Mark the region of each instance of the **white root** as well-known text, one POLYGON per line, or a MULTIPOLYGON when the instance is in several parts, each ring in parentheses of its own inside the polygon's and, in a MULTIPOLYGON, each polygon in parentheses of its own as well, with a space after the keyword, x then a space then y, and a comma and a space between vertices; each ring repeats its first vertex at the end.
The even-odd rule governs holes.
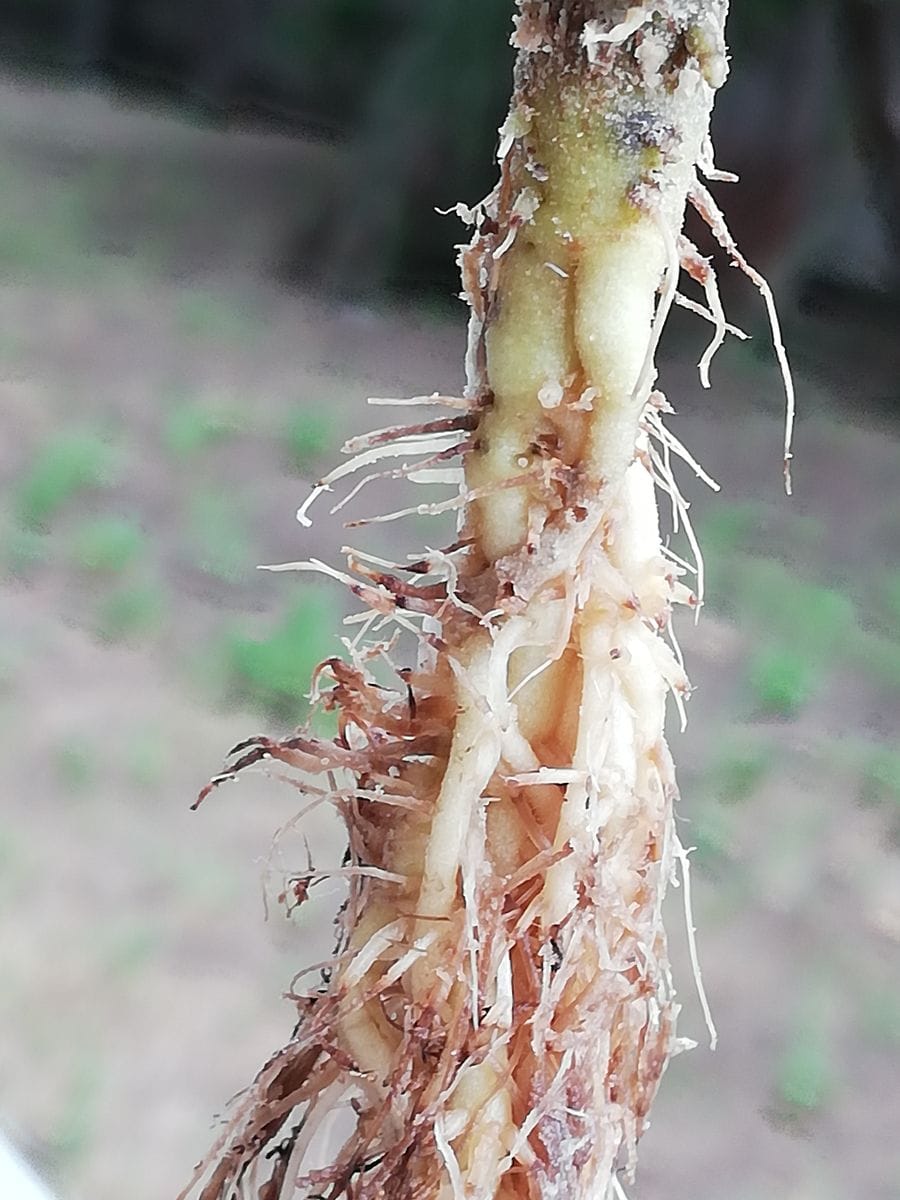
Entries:
MULTIPOLYGON (((716 318, 711 311, 700 304, 679 292, 676 296, 675 301, 676 305, 701 317, 712 324, 716 324, 716 318)), ((742 341, 752 340, 750 335, 735 325, 726 322, 725 326, 726 332, 742 341)))
POLYGON ((304 1122, 303 1128, 294 1144, 288 1163, 284 1181, 278 1200, 292 1200, 295 1194, 297 1180, 301 1173, 303 1162, 310 1149, 317 1134, 325 1122, 330 1119, 342 1095, 346 1090, 346 1083, 342 1079, 326 1089, 323 1098, 325 1102, 317 1106, 304 1122))
POLYGON ((436 406, 465 411, 471 411, 475 406, 473 402, 464 398, 447 395, 435 392, 429 395, 404 398, 370 397, 367 401, 368 405, 378 407, 423 407, 436 406))
POLYGON ((440 1117, 435 1121, 434 1132, 435 1142, 447 1172, 454 1200, 467 1200, 466 1190, 456 1155, 444 1130, 444 1122, 440 1117))
POLYGON ((391 523, 412 516, 436 516, 464 508, 468 500, 464 493, 441 502, 424 502, 387 513, 364 518, 358 518, 352 521, 346 522, 346 528, 359 528, 371 525, 391 523))
POLYGON ((694 458, 675 435, 666 427, 655 412, 649 411, 645 417, 653 434, 664 447, 675 452, 713 492, 719 492, 721 487, 694 458))
POLYGON ((666 264, 663 285, 640 372, 632 393, 632 401, 645 402, 653 385, 656 373, 655 366, 656 355, 665 325, 677 295, 680 262, 676 243, 665 217, 654 208, 651 215, 664 247, 666 264))
POLYGON ((718 169, 715 165, 714 149, 711 137, 708 133, 702 141, 698 162, 698 166, 705 178, 713 182, 739 183, 739 176, 732 172, 718 169))
POLYGON ((709 313, 716 328, 714 336, 698 364, 702 387, 709 389, 710 385, 709 371, 712 360, 724 342, 729 328, 719 292, 716 274, 709 261, 701 256, 698 249, 683 234, 678 240, 681 265, 704 289, 707 301, 709 313))
POLYGON ((458 713, 451 750, 432 818, 431 832, 425 855, 419 899, 419 910, 430 917, 443 916, 452 911, 456 898, 456 883, 466 834, 478 802, 497 766, 500 755, 499 735, 494 723, 486 718, 484 698, 490 685, 490 652, 488 646, 477 647, 464 671, 458 668, 455 672, 459 686, 457 696, 458 713))
POLYGON ((729 230, 723 214, 706 187, 696 180, 689 194, 689 198, 697 211, 705 221, 719 245, 728 252, 734 262, 755 285, 763 297, 771 329, 773 344, 782 377, 786 400, 785 434, 784 441, 784 470, 785 488, 788 495, 792 494, 791 462, 793 457, 792 448, 796 411, 796 403, 794 382, 783 339, 774 295, 768 282, 746 259, 738 248, 729 230))
POLYGON ((627 1195, 617 1175, 614 1174, 611 1179, 611 1188, 617 1200, 628 1200, 627 1195))
POLYGON ((327 475, 314 487, 304 503, 297 511, 297 522, 307 527, 311 525, 308 513, 314 502, 324 493, 332 490, 334 484, 365 467, 385 458, 417 454, 431 455, 445 451, 451 446, 460 445, 466 440, 466 435, 457 431, 426 435, 413 435, 365 450, 357 454, 349 461, 336 468, 327 475))
POLYGON ((681 868, 686 930, 691 964, 699 999, 710 1040, 710 1049, 715 1051, 718 1041, 718 1035, 703 981, 696 939, 696 931, 693 921, 689 853, 683 846, 677 836, 674 840, 674 851, 681 868))
POLYGON ((649 21, 653 10, 646 5, 638 4, 630 7, 622 21, 614 25, 608 30, 603 29, 600 20, 591 20, 586 22, 582 36, 582 42, 590 62, 595 63, 598 57, 598 47, 605 44, 620 44, 630 37, 649 21))
POLYGON ((464 481, 464 475, 461 469, 448 469, 443 472, 428 465, 443 461, 449 456, 461 453, 462 445, 453 444, 449 451, 445 451, 430 458, 389 470, 369 473, 356 483, 330 510, 331 515, 335 515, 349 504, 370 484, 380 479, 397 479, 406 478, 415 483, 439 483, 457 486, 464 481))

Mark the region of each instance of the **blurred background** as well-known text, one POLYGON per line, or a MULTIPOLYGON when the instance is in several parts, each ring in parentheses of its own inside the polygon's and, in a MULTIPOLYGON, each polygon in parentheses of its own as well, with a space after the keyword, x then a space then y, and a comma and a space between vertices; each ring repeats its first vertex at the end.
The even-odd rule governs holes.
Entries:
MULTIPOLYGON (((364 400, 461 388, 464 324, 453 260, 461 226, 434 210, 477 200, 493 185, 495 137, 509 96, 508 0, 0 0, 0 755, 0 1123, 64 1200, 173 1197, 210 1140, 212 1118, 291 1032, 292 1008, 280 998, 295 969, 329 947, 333 893, 290 921, 276 906, 282 872, 307 863, 300 834, 264 867, 274 830, 298 807, 296 792, 260 776, 223 789, 197 814, 187 808, 233 741, 256 732, 282 733, 304 719, 310 668, 338 646, 345 600, 338 587, 256 572, 256 564, 317 555, 336 564, 345 534, 323 504, 311 532, 298 527, 293 513, 347 435, 386 422, 364 400)), ((777 287, 800 396, 793 501, 781 489, 782 396, 759 298, 735 272, 721 271, 732 316, 755 336, 721 352, 709 394, 695 377, 707 330, 678 313, 667 334, 660 382, 679 411, 673 428, 724 486, 718 497, 685 483, 708 562, 709 600, 698 629, 681 622, 695 689, 688 735, 671 732, 681 770, 683 839, 696 847, 696 921, 722 1045, 675 1060, 663 1088, 632 1200, 889 1200, 900 1195, 900 960, 900 561, 900 10, 888 0, 737 0, 729 28, 735 65, 714 117, 719 164, 742 174, 740 186, 715 185, 740 244, 777 287)), ((355 541, 399 556, 447 536, 438 519, 420 518, 355 541)), ((702 1024, 684 960, 677 894, 671 915, 684 995, 683 1031, 702 1040, 702 1024)), ((348 516, 384 509, 377 487, 348 516)), ((317 818, 307 836, 331 846, 335 834, 317 818)))

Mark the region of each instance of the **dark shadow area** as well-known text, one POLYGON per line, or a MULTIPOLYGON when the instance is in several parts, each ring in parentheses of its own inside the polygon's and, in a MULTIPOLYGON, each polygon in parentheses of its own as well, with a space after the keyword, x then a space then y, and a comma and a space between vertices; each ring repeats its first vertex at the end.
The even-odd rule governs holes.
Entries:
MULTIPOLYGON (((265 270, 284 283, 354 301, 407 296, 449 310, 456 287, 453 245, 465 236, 455 218, 436 213, 460 200, 470 204, 492 187, 496 130, 504 115, 511 67, 508 0, 263 0, 10 0, 0 5, 0 39, 7 68, 27 80, 101 87, 125 105, 161 108, 194 125, 224 131, 263 132, 319 148, 317 158, 284 150, 274 170, 258 170, 250 140, 235 140, 218 194, 223 208, 257 209, 272 230, 263 248, 265 270)), ((865 330, 871 321, 880 326, 896 302, 900 277, 899 11, 885 0, 836 0, 832 3, 755 0, 735 7, 729 31, 739 70, 718 104, 714 129, 727 163, 744 181, 726 196, 732 229, 753 260, 772 277, 797 340, 829 353, 831 321, 865 330)), ((746 289, 726 278, 726 296, 739 319, 750 307, 746 289)), ((895 364, 875 362, 877 404, 891 408, 883 383, 895 364)))

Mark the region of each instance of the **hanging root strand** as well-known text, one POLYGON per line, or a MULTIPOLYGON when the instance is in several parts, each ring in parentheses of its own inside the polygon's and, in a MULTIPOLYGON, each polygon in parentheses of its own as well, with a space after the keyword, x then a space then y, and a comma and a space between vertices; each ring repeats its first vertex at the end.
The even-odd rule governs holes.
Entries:
POLYGON ((728 228, 724 215, 709 191, 698 179, 688 193, 691 204, 706 223, 716 241, 730 256, 733 262, 755 285, 763 298, 769 320, 776 357, 782 377, 786 401, 785 435, 784 440, 784 477, 786 494, 792 495, 791 463, 793 456, 792 448, 796 411, 795 385, 783 340, 774 294, 768 282, 746 259, 738 248, 728 228))

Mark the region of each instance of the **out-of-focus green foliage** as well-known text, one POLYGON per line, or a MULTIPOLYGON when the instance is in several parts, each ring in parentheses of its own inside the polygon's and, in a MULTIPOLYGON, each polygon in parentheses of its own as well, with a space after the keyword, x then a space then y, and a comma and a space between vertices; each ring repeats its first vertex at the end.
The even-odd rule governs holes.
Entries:
POLYGON ((99 606, 96 624, 96 633, 104 640, 114 642, 132 640, 154 631, 163 619, 166 607, 166 596, 157 584, 148 581, 123 585, 105 594, 99 606))
POLYGON ((238 634, 231 637, 227 647, 232 683, 240 698, 277 719, 298 722, 308 707, 305 698, 309 690, 312 671, 327 651, 329 639, 334 631, 334 608, 317 589, 307 589, 298 597, 274 631, 266 638, 260 639, 238 634))
POLYGON ((785 647, 761 649, 751 660, 749 678, 751 692, 758 707, 763 714, 785 717, 792 717, 796 715, 813 693, 816 681, 815 664, 808 658, 785 647))
POLYGON ((170 754, 164 739, 156 730, 140 728, 132 736, 123 747, 124 765, 125 772, 130 783, 143 790, 149 791, 157 787, 165 776, 170 764, 170 754))
POLYGON ((99 952, 103 959, 106 972, 114 979, 129 978, 139 974, 158 951, 162 943, 162 934, 159 928, 149 923, 128 921, 109 930, 104 930, 100 940, 99 952))
POLYGON ((178 302, 175 315, 180 329, 188 334, 222 340, 249 341, 260 331, 260 323, 253 313, 244 308, 237 308, 224 302, 220 295, 213 291, 200 288, 195 288, 185 292, 178 302))
POLYGON ((869 802, 880 803, 886 800, 900 810, 900 751, 880 746, 871 748, 865 757, 862 767, 862 798, 869 802))
POLYGON ((894 571, 886 578, 884 586, 884 592, 885 600, 892 618, 895 622, 900 622, 900 571, 894 571))
POLYGON ((190 503, 187 534, 188 552, 195 563, 207 574, 226 583, 235 583, 245 579, 253 567, 252 539, 244 509, 237 500, 217 490, 203 489, 193 496, 190 503))
POLYGON ((777 1083, 779 1098, 790 1110, 811 1112, 820 1108, 827 1098, 832 1075, 827 1039, 821 1026, 821 1017, 811 1007, 798 1023, 793 1035, 784 1051, 778 1071, 777 1083))
POLYGON ((167 418, 162 432, 167 449, 180 457, 187 457, 205 449, 209 446, 237 433, 241 425, 240 415, 226 407, 203 401, 178 401, 167 418))
POLYGON ((733 832, 733 825, 730 814, 714 803, 708 801, 696 807, 687 836, 689 845, 695 850, 694 858, 704 869, 713 870, 723 860, 728 859, 733 832))
POLYGON ((762 742, 754 743, 748 741, 726 746, 719 757, 713 761, 709 773, 708 786, 715 799, 725 804, 739 804, 749 799, 774 765, 772 747, 762 742))
POLYGON ((56 1161, 70 1165, 84 1156, 94 1135, 103 1083, 103 1057, 96 1046, 81 1046, 69 1082, 61 1089, 62 1106, 56 1127, 49 1131, 48 1144, 52 1149, 56 1161))
POLYGON ((892 572, 860 587, 850 578, 836 586, 823 571, 822 562, 827 560, 828 531, 818 518, 787 512, 762 503, 714 506, 698 531, 708 566, 707 593, 710 606, 730 618, 747 636, 752 648, 745 678, 751 705, 755 712, 786 718, 795 717, 818 690, 843 669, 858 670, 891 692, 900 691, 900 642, 896 635, 900 583, 892 572), (781 546, 780 558, 767 555, 771 545, 781 546))
POLYGON ((879 1044, 900 1045, 900 991, 893 987, 882 986, 873 989, 864 999, 862 1013, 863 1030, 870 1039, 879 1044))
POLYGON ((292 467, 302 474, 306 474, 335 444, 334 430, 335 424, 334 418, 330 410, 310 406, 297 408, 289 418, 285 431, 284 441, 292 467))
POLYGON ((54 756, 56 772, 61 783, 69 792, 84 792, 97 776, 98 757, 94 748, 81 740, 68 740, 56 749, 54 756))
POLYGON ((28 528, 45 526, 73 496, 86 489, 109 486, 113 482, 115 458, 112 446, 98 435, 89 431, 70 431, 60 433, 45 444, 15 489, 14 510, 20 521, 28 528))
POLYGON ((86 522, 76 530, 72 542, 72 551, 75 561, 87 570, 110 573, 120 573, 140 555, 144 546, 144 535, 138 523, 133 519, 112 515, 106 515, 86 522))
POLYGON ((13 523, 4 533, 2 541, 2 555, 3 563, 13 575, 24 575, 47 559, 47 537, 39 531, 13 523))

